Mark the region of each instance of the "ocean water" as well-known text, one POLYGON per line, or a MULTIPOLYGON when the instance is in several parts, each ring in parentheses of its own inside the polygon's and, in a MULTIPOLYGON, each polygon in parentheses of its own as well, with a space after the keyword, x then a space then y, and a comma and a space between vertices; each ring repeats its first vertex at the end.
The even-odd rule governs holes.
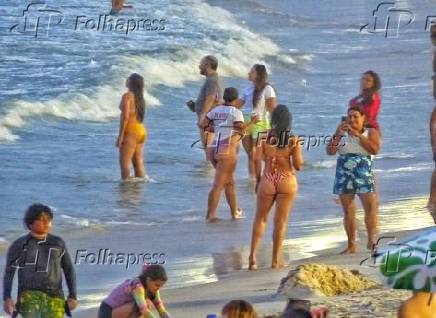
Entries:
MULTIPOLYGON (((202 150, 190 145, 197 140, 196 118, 184 105, 185 101, 196 97, 202 81, 197 69, 200 58, 207 54, 216 54, 220 63, 219 71, 227 85, 242 89, 248 84, 246 76, 253 63, 266 63, 271 74, 270 81, 278 92, 278 102, 288 105, 293 112, 293 131, 308 136, 324 136, 332 133, 345 111, 348 100, 358 94, 360 74, 369 69, 377 71, 383 80, 382 107, 379 117, 383 135, 383 147, 375 163, 381 206, 379 215, 381 231, 414 229, 432 225, 432 219, 425 208, 433 164, 428 133, 428 118, 433 106, 431 76, 432 47, 425 26, 427 15, 436 15, 436 0, 396 1, 396 8, 409 9, 415 16, 410 26, 401 22, 398 37, 385 37, 383 32, 358 32, 361 26, 372 21, 378 1, 293 1, 266 0, 244 1, 217 0, 205 2, 197 0, 129 1, 135 8, 124 11, 117 19, 165 19, 165 29, 154 31, 138 30, 133 32, 84 29, 75 30, 76 19, 96 19, 110 10, 109 3, 72 0, 45 1, 32 10, 57 9, 49 29, 41 27, 36 35, 31 14, 25 31, 23 12, 27 5, 21 1, 9 0, 0 4, 0 160, 0 259, 4 264, 4 250, 8 243, 23 233, 22 214, 31 202, 43 202, 55 208, 54 232, 67 237, 73 257, 81 249, 95 250, 107 248, 122 252, 155 251, 165 253, 170 277, 169 287, 176 287, 213 281, 229 272, 245 268, 255 206, 254 188, 247 177, 245 156, 242 150, 236 174, 239 203, 247 218, 237 222, 226 221, 213 226, 203 223, 213 173, 203 162, 202 150), (149 133, 146 149, 146 168, 150 179, 146 182, 120 183, 117 150, 114 145, 118 130, 119 100, 124 90, 125 78, 133 71, 145 76, 147 111, 145 122, 149 133), (63 23, 55 24, 60 15, 63 23)), ((323 144, 304 150, 306 167, 299 175, 300 191, 290 219, 284 257, 290 261, 310 255, 313 251, 330 247, 344 240, 341 208, 334 203, 332 192, 335 158, 326 156, 323 144)), ((138 271, 138 267, 77 265, 80 295, 90 307, 116 283, 138 271)), ((268 266, 271 228, 266 233, 263 266, 268 266)), ((229 213, 223 198, 218 212, 220 217, 229 218, 229 213)), ((41 25, 47 22, 47 16, 42 16, 41 25)))

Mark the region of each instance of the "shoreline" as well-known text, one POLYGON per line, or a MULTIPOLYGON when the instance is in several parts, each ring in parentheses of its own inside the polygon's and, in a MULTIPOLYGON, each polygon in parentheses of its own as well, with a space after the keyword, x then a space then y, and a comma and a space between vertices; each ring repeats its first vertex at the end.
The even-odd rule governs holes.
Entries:
MULTIPOLYGON (((287 276, 289 271, 299 265, 310 263, 319 263, 359 270, 362 274, 378 282, 380 282, 375 269, 368 266, 361 266, 360 262, 369 256, 369 252, 364 249, 364 242, 359 242, 359 252, 352 255, 337 255, 343 246, 315 252, 316 256, 293 262, 288 266, 279 270, 263 269, 251 272, 245 269, 230 274, 216 282, 193 286, 162 290, 161 295, 170 313, 175 317, 183 318, 194 317, 204 317, 208 314, 218 314, 223 305, 233 299, 244 299, 252 303, 260 315, 276 314, 285 308, 286 299, 276 293, 282 278, 287 276)), ((405 299, 411 293, 407 291, 395 291, 385 288, 377 288, 354 294, 324 298, 318 297, 310 298, 314 306, 326 305, 331 309, 337 307, 343 311, 340 307, 342 302, 352 304, 360 301, 367 307, 376 302, 377 298, 382 297, 386 300, 386 295, 393 297, 389 303, 391 307, 398 305, 401 299, 405 299)), ((75 312, 74 316, 80 318, 90 318, 97 317, 98 307, 75 312)), ((400 240, 428 229, 428 227, 422 229, 388 233, 400 240)), ((362 317, 350 315, 345 317, 362 317)), ((390 308, 395 312, 395 308, 390 308)))

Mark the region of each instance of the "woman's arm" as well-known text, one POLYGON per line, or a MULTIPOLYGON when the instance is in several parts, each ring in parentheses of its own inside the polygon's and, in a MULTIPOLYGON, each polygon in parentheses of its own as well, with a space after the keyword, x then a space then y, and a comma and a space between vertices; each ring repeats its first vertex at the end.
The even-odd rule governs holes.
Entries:
POLYGON ((246 128, 246 124, 245 126, 244 122, 241 122, 237 121, 239 122, 234 122, 233 129, 237 132, 243 134, 244 134, 246 128))
POLYGON ((270 97, 272 98, 267 98, 265 101, 265 106, 267 111, 271 113, 273 112, 276 106, 276 98, 274 97, 270 97))
POLYGON ((257 191, 257 187, 260 182, 261 177, 262 173, 262 166, 261 162, 263 161, 264 157, 264 148, 263 150, 265 140, 260 140, 255 142, 257 143, 255 144, 253 149, 254 151, 253 156, 255 172, 256 182, 256 193, 257 191))
POLYGON ((327 154, 331 156, 336 155, 336 154, 339 149, 340 142, 343 137, 343 133, 348 125, 349 124, 343 123, 341 123, 336 130, 328 144, 326 150, 327 154))
POLYGON ((294 136, 292 141, 293 147, 293 149, 291 155, 292 160, 292 164, 295 170, 300 171, 304 165, 304 161, 303 157, 302 152, 300 141, 298 136, 294 136))
POLYGON ((213 132, 213 121, 208 118, 207 115, 204 117, 203 117, 200 123, 199 127, 205 131, 208 131, 213 132))
POLYGON ((145 289, 144 288, 141 283, 136 283, 133 287, 132 291, 132 295, 140 313, 142 318, 156 318, 153 314, 147 302, 145 289))
POLYGON ((379 130, 370 128, 369 130, 368 137, 362 136, 364 135, 359 134, 356 136, 359 140, 359 141, 363 148, 369 152, 370 154, 375 155, 379 153, 380 149, 381 139, 378 131, 379 130))
POLYGON ((156 295, 153 301, 153 304, 158 312, 161 318, 169 318, 170 316, 167 311, 161 299, 159 291, 158 292, 157 290, 156 295))
POLYGON ((126 127, 128 122, 131 109, 130 110, 131 96, 127 93, 123 95, 121 102, 121 107, 120 124, 119 133, 116 145, 117 147, 121 147, 124 138, 125 132, 126 127))

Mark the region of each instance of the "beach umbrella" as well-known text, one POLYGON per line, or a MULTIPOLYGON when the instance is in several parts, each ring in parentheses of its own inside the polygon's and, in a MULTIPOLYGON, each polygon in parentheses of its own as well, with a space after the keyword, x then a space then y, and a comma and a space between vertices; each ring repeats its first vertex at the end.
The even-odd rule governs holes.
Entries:
POLYGON ((394 289, 399 289, 435 293, 436 291, 436 227, 422 233, 411 239, 408 239, 401 242, 392 242, 380 252, 376 251, 373 256, 376 258, 377 265, 384 281, 387 285, 394 289))

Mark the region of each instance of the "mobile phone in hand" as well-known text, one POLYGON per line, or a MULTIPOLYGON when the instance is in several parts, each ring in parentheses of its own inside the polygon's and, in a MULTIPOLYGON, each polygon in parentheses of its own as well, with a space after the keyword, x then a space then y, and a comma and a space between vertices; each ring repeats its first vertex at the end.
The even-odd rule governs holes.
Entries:
POLYGON ((189 102, 186 102, 187 107, 193 112, 195 112, 195 102, 191 100, 187 101, 189 102))

